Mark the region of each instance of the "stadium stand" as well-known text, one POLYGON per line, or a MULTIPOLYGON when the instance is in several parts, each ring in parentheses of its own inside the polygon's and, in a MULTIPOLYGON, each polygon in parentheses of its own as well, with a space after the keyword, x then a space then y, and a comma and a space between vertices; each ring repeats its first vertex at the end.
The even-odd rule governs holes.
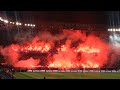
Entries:
POLYGON ((0 79, 15 79, 13 75, 9 72, 5 72, 4 70, 0 70, 0 79))

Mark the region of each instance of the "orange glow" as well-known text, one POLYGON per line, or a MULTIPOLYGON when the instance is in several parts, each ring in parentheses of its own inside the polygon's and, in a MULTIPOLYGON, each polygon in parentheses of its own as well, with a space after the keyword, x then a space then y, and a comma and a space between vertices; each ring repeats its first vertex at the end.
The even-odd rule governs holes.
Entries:
POLYGON ((99 65, 90 61, 87 61, 83 64, 80 65, 84 68, 99 68, 99 65))
POLYGON ((69 68, 73 67, 73 64, 68 60, 69 61, 63 60, 59 60, 61 61, 56 61, 53 63, 49 64, 49 67, 62 68, 60 69, 65 68, 69 68))
POLYGON ((70 30, 65 30, 63 33, 63 35, 60 34, 58 38, 48 34, 49 33, 45 34, 47 33, 42 34, 42 37, 39 36, 39 39, 38 37, 34 37, 32 41, 26 42, 25 41, 21 44, 13 44, 9 46, 2 49, 0 49, 0 53, 6 58, 6 62, 14 66, 15 67, 29 67, 34 68, 39 66, 44 67, 50 67, 63 69, 63 68, 67 69, 72 68, 97 68, 101 67, 107 62, 109 53, 109 48, 108 44, 107 44, 98 37, 93 35, 91 35, 87 36, 79 31, 73 31, 75 30, 69 31, 70 30), (19 53, 20 52, 31 52, 34 51, 33 53, 29 55, 29 53, 19 53), (23 57, 22 59, 26 59, 25 60, 21 60, 21 59, 22 55, 23 55, 23 57), (35 53, 34 55, 34 52, 38 52, 41 54, 35 53), (23 54, 24 54, 26 55, 25 57, 23 54), (60 46, 59 48, 57 47, 60 46), (37 61, 36 59, 37 57, 37 61), (45 38, 46 37, 48 38, 45 38))
POLYGON ((56 50, 60 51, 66 51, 67 49, 65 45, 62 45, 61 47, 56 50))
POLYGON ((52 47, 48 44, 38 44, 34 45, 30 44, 31 45, 21 47, 20 51, 38 51, 44 53, 44 52, 48 52, 51 48, 52 47))
POLYGON ((39 64, 39 60, 36 60, 32 58, 26 60, 22 60, 16 63, 15 66, 16 67, 25 68, 29 68, 30 69, 35 67, 39 64))
POLYGON ((14 46, 13 49, 16 51, 35 51, 45 53, 43 52, 48 52, 52 47, 52 46, 51 42, 49 42, 39 41, 38 37, 35 37, 32 42, 27 43, 27 45, 19 45, 19 48, 14 46))
POLYGON ((79 47, 75 50, 73 51, 77 52, 81 52, 92 53, 99 53, 101 51, 99 49, 95 48, 91 47, 93 48, 90 48, 87 46, 83 47, 79 47))

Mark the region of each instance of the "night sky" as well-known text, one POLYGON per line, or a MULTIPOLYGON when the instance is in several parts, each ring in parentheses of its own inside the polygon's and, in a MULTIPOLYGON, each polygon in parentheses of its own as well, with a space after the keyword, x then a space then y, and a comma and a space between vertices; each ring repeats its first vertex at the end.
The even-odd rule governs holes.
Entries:
POLYGON ((107 16, 105 11, 5 11, 1 13, 5 14, 10 17, 14 19, 16 18, 18 20, 22 22, 30 23, 34 23, 38 25, 40 24, 38 23, 50 22, 54 22, 69 23, 74 23, 89 24, 106 24, 107 22, 107 16))

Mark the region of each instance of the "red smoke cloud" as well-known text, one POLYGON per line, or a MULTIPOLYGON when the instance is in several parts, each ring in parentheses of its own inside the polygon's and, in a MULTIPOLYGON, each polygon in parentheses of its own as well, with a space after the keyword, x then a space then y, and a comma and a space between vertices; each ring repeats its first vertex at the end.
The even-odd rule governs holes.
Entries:
POLYGON ((85 42, 83 43, 79 43, 79 44, 76 48, 74 47, 71 48, 70 45, 71 44, 70 41, 66 41, 66 44, 61 46, 61 48, 58 48, 58 54, 57 54, 53 56, 55 60, 48 66, 53 67, 68 68, 74 67, 77 68, 77 67, 88 68, 96 68, 101 67, 106 63, 108 59, 109 49, 108 45, 99 39, 99 38, 92 35, 93 36, 89 36, 87 37, 85 42), (78 54, 79 53, 81 54, 78 54))
POLYGON ((31 58, 30 58, 26 60, 21 60, 16 63, 15 63, 14 67, 18 67, 29 68, 33 68, 39 64, 39 60, 31 58))
POLYGON ((48 53, 48 56, 43 58, 46 58, 47 65, 45 65, 49 67, 62 68, 60 69, 65 68, 67 69, 72 68, 96 68, 101 67, 107 62, 109 53, 109 48, 108 44, 101 40, 100 39, 100 38, 93 35, 85 36, 87 35, 83 32, 76 30, 77 31, 69 30, 63 30, 63 34, 58 35, 58 37, 50 35, 50 33, 47 33, 48 36, 47 37, 45 32, 42 36, 39 35, 36 37, 30 42, 26 42, 21 45, 19 44, 10 45, 10 46, 3 48, 0 50, 2 55, 3 55, 7 63, 12 65, 15 67, 28 67, 28 68, 32 67, 43 66, 39 64, 43 61, 43 60, 39 58, 37 59, 30 58, 25 60, 19 60, 20 55, 21 56, 20 52, 30 52, 32 51, 42 53, 48 53), (57 51, 57 53, 52 55, 51 55, 49 51, 53 49, 54 47, 57 51), (55 41, 58 41, 59 47, 55 47, 55 41), (66 38, 64 41, 65 42, 64 44, 59 42, 59 41, 63 39, 66 38), (76 45, 77 46, 72 46, 72 45, 75 41, 79 41, 75 43, 76 45), (46 35, 46 39, 45 37, 46 35), (49 39, 48 37, 49 35, 49 39))
POLYGON ((16 65, 14 64, 18 61, 19 55, 16 51, 19 47, 18 45, 12 45, 4 48, 0 48, 2 49, 0 50, 2 55, 3 55, 5 60, 7 61, 5 62, 12 65, 16 65), (14 48, 13 49, 13 47, 14 47, 14 48))

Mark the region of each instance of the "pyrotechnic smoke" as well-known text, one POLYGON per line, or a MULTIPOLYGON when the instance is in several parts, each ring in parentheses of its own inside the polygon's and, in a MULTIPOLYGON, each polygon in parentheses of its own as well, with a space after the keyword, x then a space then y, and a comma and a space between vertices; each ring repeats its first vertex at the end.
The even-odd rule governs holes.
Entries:
MULTIPOLYGON (((3 48, 2 47, 0 51, 1 53, 4 57, 4 58, 6 61, 8 63, 12 65, 14 65, 17 61, 19 57, 19 55, 14 49, 13 51, 13 46, 15 46, 16 47, 18 45, 13 45, 3 48)), ((17 48, 18 48, 19 47, 17 47, 17 48)))
MULTIPOLYGON (((17 44, 11 45, 7 47, 1 49, 1 54, 4 56, 7 63, 12 65, 16 67, 34 67, 39 65, 41 61, 48 62, 44 64, 48 64, 46 66, 50 67, 63 68, 76 68, 80 67, 85 68, 96 68, 101 67, 108 61, 109 57, 109 53, 110 49, 109 48, 109 44, 103 41, 98 37, 92 34, 93 35, 86 35, 86 33, 78 30, 74 31, 75 30, 63 30, 63 32, 64 33, 52 35, 50 32, 43 31, 45 32, 40 32, 33 38, 31 38, 30 42, 26 37, 22 37, 22 44, 17 44), (43 58, 41 58, 35 59, 31 58, 24 60, 20 60, 19 62, 19 57, 22 57, 20 53, 21 52, 26 52, 24 53, 32 52, 47 53, 48 56, 38 56, 43 58), (58 45, 56 46, 55 47, 56 40, 58 45), (55 49, 57 51, 51 51, 55 49), (54 52, 56 53, 52 54, 50 54, 54 52), (42 59, 45 58, 47 59, 42 59), (74 44, 76 45, 73 45, 74 44)), ((20 40, 18 36, 17 39, 20 40)))
MULTIPOLYGON (((82 39, 79 36, 79 40, 80 39, 84 41, 84 43, 78 43, 80 44, 76 47, 70 47, 71 43, 71 40, 66 40, 66 44, 61 46, 62 47, 58 49, 58 54, 56 54, 53 56, 55 60, 54 61, 54 62, 50 64, 50 67, 55 67, 66 68, 75 67, 77 68, 79 66, 86 68, 96 68, 101 67, 106 63, 108 59, 109 49, 108 45, 98 38, 98 37, 91 35, 87 37, 86 36, 86 40, 82 38, 82 39), (81 54, 78 54, 79 53, 81 54)), ((73 31, 72 31, 70 32, 75 32, 73 31)), ((83 37, 85 37, 84 34, 83 37)))
POLYGON ((77 61, 76 57, 77 53, 76 54, 70 46, 71 44, 71 40, 67 40, 64 46, 63 44, 59 49, 58 47, 58 54, 53 55, 54 61, 49 64, 49 67, 54 67, 63 69, 61 68, 67 68, 76 67, 77 63, 76 59, 77 61))
POLYGON ((114 32, 115 33, 110 34, 109 38, 110 40, 110 41, 109 45, 111 49, 110 58, 110 62, 109 63, 111 66, 115 64, 115 62, 117 62, 116 65, 119 61, 120 63, 120 58, 119 60, 120 54, 120 35, 119 34, 114 32))
POLYGON ((44 41, 53 41, 53 42, 57 40, 60 40, 65 38, 65 35, 61 34, 57 34, 53 35, 49 32, 47 31, 42 31, 44 32, 39 32, 38 34, 39 40, 44 41))
POLYGON ((81 30, 77 30, 73 31, 75 30, 70 30, 64 29, 63 31, 64 35, 68 38, 66 39, 69 39, 73 41, 77 41, 79 38, 81 41, 85 41, 86 37, 86 33, 79 31, 81 30))
POLYGON ((105 64, 107 62, 109 53, 109 46, 104 42, 97 37, 92 35, 93 36, 89 35, 91 36, 88 36, 85 42, 86 43, 80 44, 79 44, 78 48, 82 48, 82 46, 84 50, 82 50, 83 53, 81 55, 81 61, 79 62, 86 63, 84 64, 88 63, 87 67, 91 67, 92 63, 93 65, 93 67, 102 67, 104 63, 105 64))
POLYGON ((31 36, 31 32, 24 32, 22 33, 17 34, 14 36, 14 40, 18 43, 23 43, 24 42, 34 40, 32 39, 36 36, 32 35, 31 36))
POLYGON ((14 45, 7 46, 9 47, 2 48, 0 49, 0 53, 3 55, 6 62, 7 63, 15 67, 24 67, 28 68, 36 66, 39 64, 39 60, 35 60, 31 58, 26 60, 22 60, 20 61, 18 60, 20 55, 17 51, 21 48, 20 47, 19 45, 12 44, 14 45))
POLYGON ((14 67, 18 67, 27 68, 34 68, 34 67, 39 65, 39 63, 40 63, 38 59, 36 59, 30 58, 26 60, 21 60, 16 63, 15 63, 14 67))

